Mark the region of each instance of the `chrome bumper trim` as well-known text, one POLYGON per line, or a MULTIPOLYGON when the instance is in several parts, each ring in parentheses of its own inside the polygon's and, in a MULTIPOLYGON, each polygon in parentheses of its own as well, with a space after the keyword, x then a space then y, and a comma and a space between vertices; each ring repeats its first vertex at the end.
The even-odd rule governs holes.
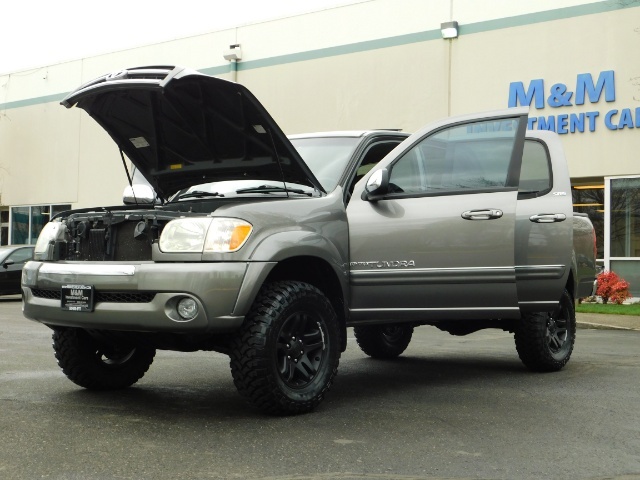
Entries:
POLYGON ((135 265, 101 265, 94 263, 89 265, 75 264, 43 263, 39 270, 40 273, 49 274, 70 275, 74 274, 94 276, 133 276, 135 273, 135 265))

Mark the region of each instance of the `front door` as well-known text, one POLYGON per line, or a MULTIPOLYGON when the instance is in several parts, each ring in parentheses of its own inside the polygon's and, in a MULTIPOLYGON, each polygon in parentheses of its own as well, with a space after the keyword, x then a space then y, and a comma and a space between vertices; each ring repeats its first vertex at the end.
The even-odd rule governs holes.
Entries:
POLYGON ((434 125, 416 133, 401 151, 395 151, 372 170, 387 169, 389 176, 389 189, 382 199, 371 201, 362 193, 368 177, 358 184, 347 210, 350 228, 350 259, 351 323, 487 318, 519 318, 515 273, 514 237, 519 173, 527 116, 519 109, 481 117, 468 117, 434 125))

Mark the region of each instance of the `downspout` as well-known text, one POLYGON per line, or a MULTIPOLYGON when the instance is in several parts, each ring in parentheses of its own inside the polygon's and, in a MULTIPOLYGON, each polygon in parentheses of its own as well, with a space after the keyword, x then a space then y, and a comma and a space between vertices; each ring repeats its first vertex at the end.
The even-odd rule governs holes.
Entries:
POLYGON ((231 81, 237 83, 237 60, 231 60, 231 81))
POLYGON ((452 74, 453 40, 458 37, 458 28, 459 30, 458 22, 453 20, 454 16, 454 0, 450 0, 450 21, 441 23, 442 38, 448 42, 447 49, 447 115, 452 116, 452 74))

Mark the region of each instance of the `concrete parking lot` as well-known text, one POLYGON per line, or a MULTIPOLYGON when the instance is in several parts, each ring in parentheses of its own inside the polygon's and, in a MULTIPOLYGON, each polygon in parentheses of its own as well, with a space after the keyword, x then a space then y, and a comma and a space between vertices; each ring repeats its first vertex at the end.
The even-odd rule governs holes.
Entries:
POLYGON ((367 479, 438 479, 442 478, 563 479, 640 478, 640 331, 579 330, 573 358, 563 371, 553 374, 531 374, 519 363, 511 335, 498 331, 484 331, 465 337, 453 337, 432 327, 419 327, 405 356, 395 361, 374 361, 362 354, 352 338, 342 360, 336 383, 325 402, 312 414, 295 417, 266 417, 250 409, 235 392, 226 356, 210 352, 189 353, 159 352, 149 372, 136 386, 119 392, 96 393, 83 390, 66 379, 55 364, 48 328, 22 318, 18 300, 0 300, 0 478, 5 479, 367 479))

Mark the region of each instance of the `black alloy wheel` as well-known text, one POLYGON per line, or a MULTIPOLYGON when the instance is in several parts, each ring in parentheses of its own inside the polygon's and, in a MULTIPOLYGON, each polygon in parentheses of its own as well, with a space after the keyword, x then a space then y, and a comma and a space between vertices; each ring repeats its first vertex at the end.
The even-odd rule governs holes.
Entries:
POLYGON ((325 339, 327 334, 323 329, 320 319, 315 315, 304 312, 294 312, 283 324, 278 335, 277 349, 276 353, 278 369, 282 381, 291 388, 303 388, 309 385, 316 376, 326 356, 326 350, 325 339))
POLYGON ((570 333, 569 326, 569 322, 570 314, 566 305, 562 305, 557 311, 550 314, 549 315, 546 322, 546 330, 545 334, 547 339, 547 343, 550 353, 554 356, 562 355, 563 349, 565 349, 568 343, 570 333))
POLYGON ((541 312, 526 314, 520 321, 515 331, 515 341, 518 354, 522 362, 532 371, 545 372, 558 371, 566 365, 570 358, 575 344, 576 328, 576 323, 574 301, 569 292, 565 289, 558 307, 554 312, 541 312))

